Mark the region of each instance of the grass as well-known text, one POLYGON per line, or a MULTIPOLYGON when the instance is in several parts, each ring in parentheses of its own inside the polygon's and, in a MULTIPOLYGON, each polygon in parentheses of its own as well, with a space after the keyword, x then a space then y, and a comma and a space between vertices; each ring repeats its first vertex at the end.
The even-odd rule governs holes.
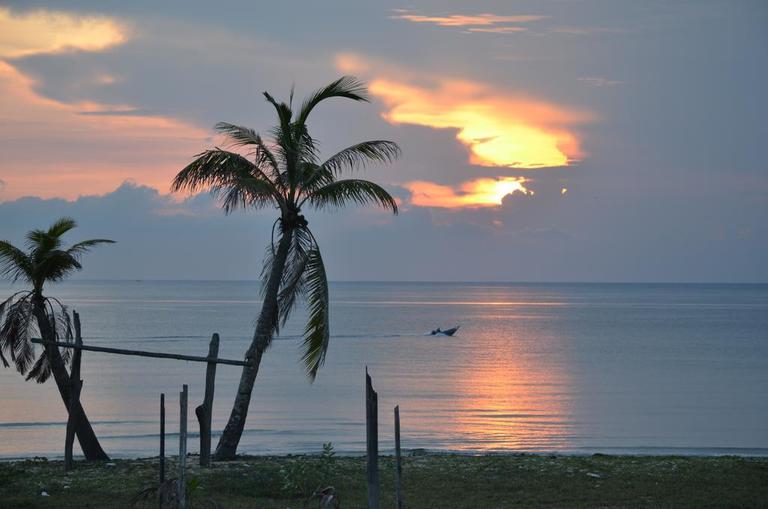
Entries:
MULTIPOLYGON (((404 458, 405 505, 409 508, 608 507, 768 507, 768 458, 722 457, 544 456, 530 455, 468 456, 427 454, 404 458)), ((196 466, 197 457, 190 457, 189 477, 196 487, 190 494, 191 508, 215 507, 232 508, 292 508, 317 507, 316 503, 305 505, 306 495, 320 485, 333 485, 339 494, 342 509, 366 507, 365 458, 326 456, 243 457, 234 462, 216 464, 208 470, 196 466)), ((158 507, 153 499, 132 505, 130 500, 140 490, 154 484, 158 474, 158 460, 154 459, 115 460, 109 463, 79 463, 73 472, 63 473, 63 462, 38 459, 0 464, 0 506, 11 508, 83 508, 158 507)), ((394 507, 394 458, 380 458, 382 507, 394 507)), ((171 463, 169 469, 173 476, 175 464, 171 463)))

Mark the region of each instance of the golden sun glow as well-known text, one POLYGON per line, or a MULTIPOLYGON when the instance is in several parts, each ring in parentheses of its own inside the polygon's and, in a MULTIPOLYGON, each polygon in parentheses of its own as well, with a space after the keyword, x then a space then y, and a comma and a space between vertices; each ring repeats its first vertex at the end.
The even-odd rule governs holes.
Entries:
POLYGON ((535 194, 531 190, 526 188, 525 184, 529 180, 521 177, 508 177, 498 179, 484 178, 462 183, 457 190, 450 186, 423 181, 406 182, 405 186, 411 193, 411 204, 418 206, 448 208, 470 208, 489 207, 501 205, 505 196, 517 193, 528 195, 535 194))
POLYGON ((14 58, 43 53, 55 53, 71 49, 89 51, 97 51, 120 44, 126 39, 126 28, 113 19, 101 16, 80 16, 59 12, 40 10, 22 13, 16 13, 7 8, 0 7, 0 58, 14 58))
POLYGON ((470 149, 470 163, 478 165, 530 169, 567 166, 584 156, 580 142, 572 126, 591 120, 591 115, 554 104, 519 95, 501 94, 480 83, 455 80, 441 80, 436 87, 422 87, 387 79, 373 79, 370 88, 372 93, 383 100, 387 108, 383 115, 387 121, 397 124, 409 124, 457 130, 456 138, 470 149))

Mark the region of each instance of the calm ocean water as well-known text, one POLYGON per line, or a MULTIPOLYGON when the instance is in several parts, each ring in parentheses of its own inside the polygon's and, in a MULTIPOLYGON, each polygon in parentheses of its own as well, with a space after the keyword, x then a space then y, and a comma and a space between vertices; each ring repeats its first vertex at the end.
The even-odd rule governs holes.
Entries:
MULTIPOLYGON (((395 403, 401 406, 404 447, 474 452, 493 451, 721 454, 768 454, 768 285, 334 283, 332 287, 332 342, 327 362, 313 385, 308 382, 299 363, 298 336, 305 316, 300 310, 266 355, 256 385, 241 450, 253 454, 315 452, 328 440, 343 454, 364 451, 364 371, 367 364, 379 394, 382 450, 393 448, 391 416, 395 403), (424 336, 426 330, 461 325, 455 338, 424 336)), ((120 282, 70 282, 48 290, 81 313, 86 344, 205 355, 211 332, 221 333, 221 356, 240 359, 248 345, 259 303, 256 282, 120 282)), ((178 393, 184 383, 190 384, 190 406, 201 402, 205 364, 85 352, 83 402, 105 449, 115 457, 157 455, 159 393, 167 394, 170 433, 178 429, 178 393)), ((29 383, 11 369, 0 369, 0 457, 62 456, 66 414, 54 385, 29 383)), ((240 374, 239 368, 221 365, 218 369, 213 428, 223 428, 240 374)), ((190 451, 197 451, 197 436, 189 442, 190 451)), ((3 283, 0 296, 9 295, 10 287, 3 283)), ((189 429, 198 429, 193 417, 189 429)))

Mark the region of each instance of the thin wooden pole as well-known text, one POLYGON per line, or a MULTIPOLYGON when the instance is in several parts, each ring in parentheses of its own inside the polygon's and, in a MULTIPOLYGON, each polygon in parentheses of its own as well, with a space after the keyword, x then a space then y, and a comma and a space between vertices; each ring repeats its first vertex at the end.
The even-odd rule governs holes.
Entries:
POLYGON ((186 467, 187 445, 187 418, 188 396, 188 387, 185 383, 180 394, 180 399, 179 452, 178 496, 178 509, 186 509, 186 467))
POLYGON ((239 366, 251 366, 251 362, 218 358, 213 360, 206 357, 166 353, 124 349, 98 346, 82 345, 76 345, 71 343, 55 341, 45 341, 38 338, 34 338, 30 341, 37 344, 52 344, 61 347, 89 351, 117 354, 157 358, 173 359, 197 362, 214 362, 218 364, 225 364, 239 366))
MULTIPOLYGON (((81 368, 81 363, 82 353, 81 349, 75 348, 74 352, 73 352, 70 377, 74 380, 80 380, 81 368)), ((82 339, 82 333, 79 313, 73 310, 73 317, 75 337, 75 346, 82 347, 83 344, 82 339)))
POLYGON ((165 479, 165 394, 161 392, 160 399, 160 456, 159 460, 160 464, 160 471, 159 475, 160 484, 164 483, 165 479))
POLYGON ((208 358, 212 360, 207 363, 204 400, 202 404, 195 408, 195 412, 199 423, 200 431, 200 465, 204 467, 210 466, 211 462, 211 436, 212 412, 214 393, 216 369, 217 366, 215 361, 218 355, 219 345, 219 335, 214 332, 209 347, 208 358))
POLYGON ((380 505, 379 486, 378 455, 378 402, 377 393, 373 388, 371 379, 366 366, 366 430, 367 452, 367 478, 368 500, 368 509, 379 509, 380 505))
MULTIPOLYGON (((69 379, 70 391, 70 396, 68 404, 68 417, 65 436, 65 458, 64 467, 65 471, 70 471, 74 468, 73 453, 73 446, 76 428, 76 422, 75 413, 73 410, 77 408, 83 383, 80 378, 81 370, 81 363, 82 351, 75 348, 72 358, 70 375, 69 379)), ((75 341, 76 345, 82 345, 82 340, 81 325, 79 315, 76 311, 73 311, 73 315, 75 334, 75 341)))
MULTIPOLYGON (((70 410, 68 416, 65 437, 65 456, 64 469, 66 473, 74 469, 73 452, 73 445, 75 436, 76 422, 75 413, 70 410)), ((82 380, 70 380, 70 394, 69 409, 75 409, 80 395, 82 384, 82 380)))
POLYGON ((396 468, 395 477, 396 499, 396 509, 403 509, 402 482, 402 462, 401 453, 400 430, 400 418, 399 405, 394 407, 395 442, 395 450, 396 468))

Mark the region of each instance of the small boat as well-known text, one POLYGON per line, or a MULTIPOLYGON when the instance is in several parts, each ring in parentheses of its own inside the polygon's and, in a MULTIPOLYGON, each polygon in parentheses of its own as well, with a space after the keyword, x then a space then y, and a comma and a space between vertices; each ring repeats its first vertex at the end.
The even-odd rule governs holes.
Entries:
POLYGON ((456 325, 456 327, 448 329, 442 330, 439 328, 436 329, 431 331, 430 335, 436 336, 434 335, 452 336, 457 332, 460 327, 456 325))

